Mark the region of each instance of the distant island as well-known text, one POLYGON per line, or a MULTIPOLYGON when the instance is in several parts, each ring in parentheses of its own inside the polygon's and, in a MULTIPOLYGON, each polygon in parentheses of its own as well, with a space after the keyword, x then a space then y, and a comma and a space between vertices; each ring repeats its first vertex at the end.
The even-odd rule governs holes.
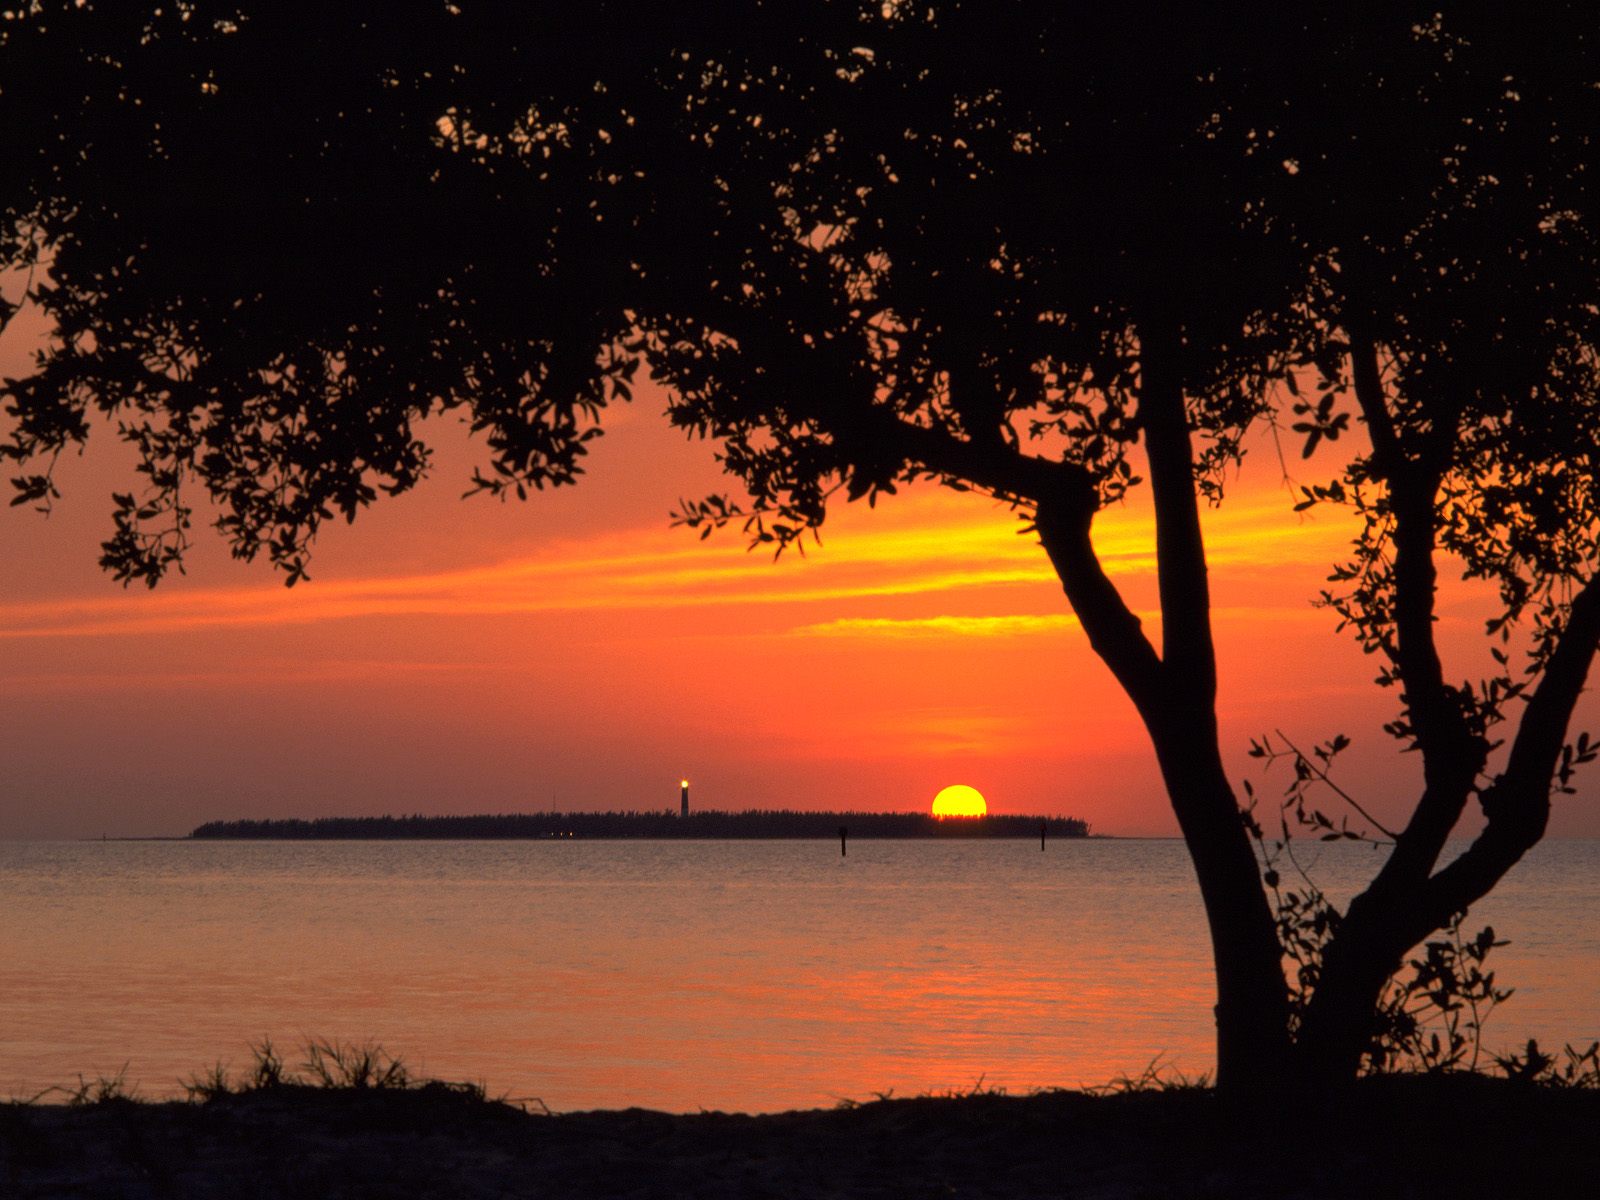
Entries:
POLYGON ((199 825, 189 836, 196 839, 334 840, 341 839, 781 839, 838 838, 843 828, 851 838, 1038 838, 1086 838, 1088 823, 1078 818, 1013 815, 937 818, 925 813, 777 811, 749 810, 740 812, 698 811, 686 817, 665 811, 534 813, 455 816, 400 816, 214 821, 199 825))

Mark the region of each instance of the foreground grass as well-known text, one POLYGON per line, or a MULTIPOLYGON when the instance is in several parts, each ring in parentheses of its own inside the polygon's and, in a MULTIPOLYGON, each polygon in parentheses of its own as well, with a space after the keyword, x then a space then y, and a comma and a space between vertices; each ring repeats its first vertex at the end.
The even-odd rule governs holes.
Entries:
POLYGON ((1129 1087, 1099 1094, 1060 1091, 1015 1098, 989 1091, 843 1105, 835 1109, 753 1116, 712 1113, 672 1115, 635 1109, 557 1115, 489 1098, 477 1087, 418 1081, 380 1051, 325 1046, 298 1068, 254 1069, 237 1078, 211 1071, 192 1082, 191 1102, 145 1103, 93 1085, 72 1103, 0 1105, 0 1195, 7 1197, 640 1197, 1259 1197, 1556 1196, 1593 1194, 1600 1092, 1473 1075, 1391 1076, 1366 1080, 1344 1104, 1316 1115, 1287 1111, 1250 1119, 1228 1111, 1205 1086, 1129 1087))

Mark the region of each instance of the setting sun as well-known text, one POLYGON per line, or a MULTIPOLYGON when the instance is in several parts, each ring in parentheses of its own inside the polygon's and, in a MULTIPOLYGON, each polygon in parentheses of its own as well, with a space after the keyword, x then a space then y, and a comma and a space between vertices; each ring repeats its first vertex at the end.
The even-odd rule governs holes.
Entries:
POLYGON ((983 816, 987 814, 987 805, 985 799, 979 791, 967 785, 951 785, 940 791, 934 799, 931 811, 935 817, 966 817, 983 816))

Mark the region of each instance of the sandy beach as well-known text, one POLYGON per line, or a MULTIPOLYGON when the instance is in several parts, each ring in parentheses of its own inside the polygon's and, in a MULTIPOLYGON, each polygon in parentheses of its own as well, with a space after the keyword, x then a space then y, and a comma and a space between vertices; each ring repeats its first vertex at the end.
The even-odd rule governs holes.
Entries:
POLYGON ((532 1112, 439 1084, 399 1090, 277 1087, 195 1103, 10 1104, 0 1108, 0 1196, 22 1198, 535 1197, 1084 1197, 1258 1197, 1557 1196, 1586 1194, 1594 1182, 1593 1131, 1600 1126, 1600 1093, 1536 1089, 1478 1077, 1381 1079, 1365 1084, 1350 1102, 1314 1122, 1289 1110, 1276 1119, 1244 1121, 1199 1089, 1097 1096, 1074 1092, 885 1100, 834 1109, 752 1116, 711 1112, 677 1115, 634 1109, 563 1114, 532 1112))

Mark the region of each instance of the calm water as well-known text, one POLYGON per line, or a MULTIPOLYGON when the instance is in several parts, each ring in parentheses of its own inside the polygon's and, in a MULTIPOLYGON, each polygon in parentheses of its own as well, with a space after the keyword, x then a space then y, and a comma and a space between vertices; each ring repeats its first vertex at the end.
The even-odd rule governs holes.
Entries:
MULTIPOLYGON (((1007 842, 857 841, 842 861, 833 842, 0 843, 0 1097, 123 1068, 151 1096, 219 1059, 244 1064, 248 1042, 269 1034, 283 1048, 310 1037, 379 1041, 430 1076, 482 1080, 494 1091, 541 1099, 556 1110, 633 1105, 761 1111, 984 1084, 1014 1088, 1102 1083, 1157 1057, 1192 1072, 1211 1066, 1209 951, 1190 869, 1180 843, 1159 841, 1007 842)), ((1490 1046, 1600 1038, 1600 842, 1546 843, 1474 915, 1514 941, 1495 955, 1501 981, 1519 992, 1490 1022, 1490 1046)), ((1365 847, 1324 848, 1316 873, 1332 893, 1345 892, 1376 860, 1365 847)))

